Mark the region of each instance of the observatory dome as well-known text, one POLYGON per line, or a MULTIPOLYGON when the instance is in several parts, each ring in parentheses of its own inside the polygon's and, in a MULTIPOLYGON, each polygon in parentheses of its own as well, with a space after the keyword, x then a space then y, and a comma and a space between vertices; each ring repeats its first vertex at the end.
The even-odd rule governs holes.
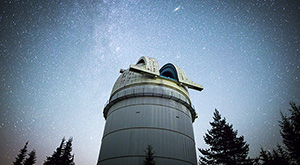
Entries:
POLYGON ((187 87, 202 91, 202 86, 190 81, 182 69, 171 63, 166 64, 159 69, 158 63, 154 58, 146 57, 141 57, 135 65, 130 65, 129 69, 123 70, 119 70, 121 74, 114 84, 108 103, 104 106, 103 114, 106 121, 99 157, 98 165, 121 164, 141 164, 145 156, 144 152, 147 145, 152 145, 155 150, 155 161, 159 164, 172 164, 176 165, 191 164, 197 165, 194 136, 192 124, 197 116, 194 108, 191 103, 187 87))
MULTIPOLYGON (((130 68, 125 70, 120 70, 121 75, 118 78, 113 87, 108 104, 116 102, 122 98, 127 98, 131 96, 137 96, 137 94, 150 95, 161 95, 161 91, 166 94, 161 97, 169 97, 177 101, 182 101, 187 106, 190 111, 192 120, 193 122, 197 117, 195 111, 191 104, 188 91, 186 87, 189 87, 194 89, 198 88, 203 89, 202 86, 197 84, 193 82, 188 78, 183 70, 177 66, 171 63, 165 64, 160 70, 158 63, 154 58, 142 56, 135 65, 130 65, 130 68), (149 85, 153 85, 146 88, 145 89, 145 85, 149 85), (166 89, 166 87, 172 89, 172 91, 166 89)), ((104 110, 104 117, 107 117, 108 110, 111 106, 106 106, 104 110)))

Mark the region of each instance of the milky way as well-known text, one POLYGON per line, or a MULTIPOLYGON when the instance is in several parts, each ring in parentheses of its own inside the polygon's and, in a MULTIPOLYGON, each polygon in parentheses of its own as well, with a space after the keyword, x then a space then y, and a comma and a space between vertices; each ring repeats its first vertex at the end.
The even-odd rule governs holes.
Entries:
POLYGON ((288 2, 272 0, 242 1, 213 1, 209 0, 199 1, 87 1, 59 2, 43 1, 35 2, 29 1, 1 1, 1 20, 0 103, 0 164, 11 164, 20 149, 29 140, 28 150, 36 149, 37 155, 37 164, 42 164, 46 157, 51 155, 63 137, 74 137, 73 148, 76 165, 96 164, 99 152, 105 122, 102 113, 105 104, 109 97, 112 86, 119 75, 119 70, 128 68, 129 64, 135 64, 142 55, 156 58, 160 65, 171 62, 184 69, 191 80, 204 86, 204 90, 200 92, 190 90, 191 99, 199 117, 194 123, 196 146, 202 148, 207 147, 203 140, 203 136, 209 126, 215 107, 232 124, 250 145, 250 157, 258 156, 260 148, 271 149, 282 142, 279 131, 280 110, 286 114, 290 100, 300 104, 300 1, 288 2))

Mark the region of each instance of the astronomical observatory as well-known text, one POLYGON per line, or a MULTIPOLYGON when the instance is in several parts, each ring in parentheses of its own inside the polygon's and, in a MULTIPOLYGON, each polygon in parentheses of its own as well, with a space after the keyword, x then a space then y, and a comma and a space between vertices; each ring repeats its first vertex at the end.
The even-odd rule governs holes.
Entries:
POLYGON ((154 152, 154 159, 157 165, 196 165, 197 163, 193 128, 192 124, 197 117, 195 110, 192 106, 187 88, 191 88, 200 91, 204 88, 200 85, 195 83, 190 80, 182 69, 175 65, 170 63, 166 64, 159 69, 158 62, 153 58, 142 56, 135 65, 130 65, 129 69, 125 70, 120 70, 121 74, 114 85, 108 102, 105 106, 103 113, 106 120, 98 162, 97 165, 142 165, 145 159, 147 146, 152 145, 154 152))

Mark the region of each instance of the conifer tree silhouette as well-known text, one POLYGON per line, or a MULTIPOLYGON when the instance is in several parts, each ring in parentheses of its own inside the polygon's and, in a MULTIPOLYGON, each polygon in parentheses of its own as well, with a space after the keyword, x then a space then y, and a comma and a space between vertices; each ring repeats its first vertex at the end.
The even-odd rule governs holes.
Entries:
POLYGON ((54 152, 51 157, 47 157, 45 163, 44 161, 44 165, 49 165, 60 164, 61 162, 61 157, 65 143, 65 138, 63 138, 59 147, 54 152))
POLYGON ((71 138, 65 143, 65 138, 63 138, 61 143, 59 147, 54 152, 51 157, 47 157, 44 163, 44 165, 75 165, 74 160, 74 153, 73 155, 71 154, 72 150, 72 143, 73 139, 71 138))
POLYGON ((251 164, 251 160, 247 158, 249 149, 249 145, 244 141, 244 136, 237 137, 237 131, 234 131, 232 125, 227 123, 225 118, 222 119, 219 111, 215 109, 213 120, 215 121, 209 123, 212 127, 204 137, 204 141, 211 147, 208 149, 199 149, 199 150, 203 156, 200 156, 200 164, 221 164, 225 165, 246 164, 251 164))
POLYGON ((72 165, 76 164, 74 162, 74 153, 73 155, 71 154, 72 150, 72 143, 73 139, 71 138, 70 137, 66 144, 64 148, 63 154, 62 154, 61 158, 62 164, 60 165, 72 165))
POLYGON ((24 161, 24 165, 34 165, 36 162, 36 152, 37 151, 33 150, 29 153, 29 157, 24 161))
POLYGON ((288 159, 287 158, 286 152, 284 152, 284 151, 280 145, 278 145, 277 148, 277 150, 273 149, 273 152, 267 151, 266 151, 262 148, 261 147, 260 156, 260 164, 265 165, 272 165, 277 164, 284 165, 288 165, 290 164, 288 159))
POLYGON ((299 165, 300 163, 300 106, 293 102, 290 102, 291 109, 289 109, 290 114, 289 116, 283 115, 282 111, 281 114, 281 121, 279 121, 279 125, 281 129, 280 133, 283 139, 283 143, 285 147, 282 147, 278 144, 277 149, 273 149, 273 152, 268 151, 264 151, 262 148, 259 156, 261 164, 265 165, 272 164, 280 164, 284 165, 286 164, 295 165, 299 165))
POLYGON ((291 163, 294 164, 300 164, 300 106, 293 102, 290 102, 291 109, 289 109, 290 115, 289 117, 282 114, 281 112, 282 121, 279 122, 279 126, 281 127, 281 131, 280 132, 283 139, 283 142, 286 147, 287 152, 291 160, 291 163))
POLYGON ((146 157, 144 161, 144 165, 155 165, 154 156, 153 157, 154 154, 153 147, 150 145, 147 146, 147 151, 145 151, 146 153, 146 157))
POLYGON ((28 142, 26 142, 25 146, 21 149, 20 149, 19 153, 16 158, 15 162, 13 162, 13 165, 22 165, 23 163, 23 161, 26 155, 28 142))

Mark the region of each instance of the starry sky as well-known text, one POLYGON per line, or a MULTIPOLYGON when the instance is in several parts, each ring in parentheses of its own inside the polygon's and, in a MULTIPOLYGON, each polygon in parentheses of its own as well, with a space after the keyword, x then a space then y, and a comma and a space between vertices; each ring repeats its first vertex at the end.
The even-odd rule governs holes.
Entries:
POLYGON ((130 64, 135 64, 142 55, 156 58, 160 67, 169 62, 174 63, 184 70, 191 80, 204 86, 203 92, 189 90, 192 102, 199 116, 194 123, 196 146, 202 148, 207 147, 203 140, 203 135, 210 127, 209 123, 212 119, 214 109, 217 108, 227 120, 250 145, 249 155, 253 157, 258 156, 260 147, 271 150, 277 143, 282 144, 279 129, 280 111, 287 112, 290 100, 300 104, 300 1, 266 0, 229 1, 221 0, 156 1, 146 0, 110 0, 58 1, 1 0, 0 78, 0 164, 11 164, 20 149, 29 141, 28 150, 36 149, 37 155, 37 164, 42 164, 46 157, 51 155, 63 137, 73 137, 73 151, 76 165, 96 164, 98 158, 105 121, 102 114, 104 106, 109 97, 113 85, 119 75, 119 70, 128 68, 130 64))

